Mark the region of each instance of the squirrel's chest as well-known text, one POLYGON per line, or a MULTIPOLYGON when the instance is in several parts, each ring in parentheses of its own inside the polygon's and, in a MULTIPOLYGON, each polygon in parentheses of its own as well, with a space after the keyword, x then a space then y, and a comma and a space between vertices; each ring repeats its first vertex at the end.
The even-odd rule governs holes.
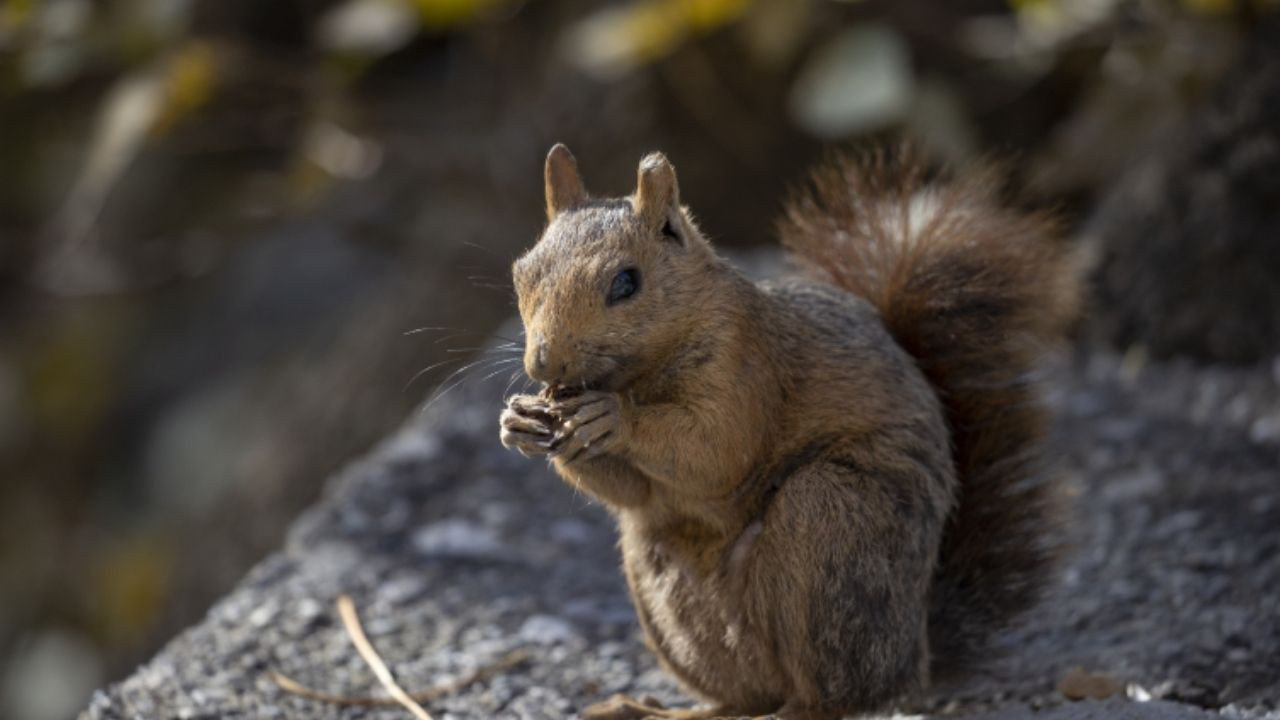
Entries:
POLYGON ((773 687, 780 675, 767 638, 752 618, 757 617, 732 570, 723 566, 710 573, 699 573, 661 545, 623 532, 624 568, 639 618, 653 649, 675 675, 697 692, 723 700, 733 697, 749 707, 784 690, 773 687))

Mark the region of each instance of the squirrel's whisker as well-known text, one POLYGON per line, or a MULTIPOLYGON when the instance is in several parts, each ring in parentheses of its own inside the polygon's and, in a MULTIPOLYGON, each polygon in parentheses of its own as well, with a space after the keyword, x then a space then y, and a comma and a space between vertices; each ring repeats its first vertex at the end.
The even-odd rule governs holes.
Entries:
POLYGON ((512 388, 519 379, 520 376, 523 372, 523 366, 516 368, 512 373, 509 381, 504 389, 502 396, 505 398, 509 397, 512 388))
MULTIPOLYGON (((412 378, 406 386, 405 391, 410 384, 427 372, 443 365, 459 362, 464 362, 471 358, 452 358, 435 363, 420 371, 412 378)), ((491 358, 482 358, 454 370, 445 379, 441 384, 448 381, 460 373, 464 372, 470 368, 487 361, 491 358)))
POLYGON ((447 331, 457 331, 457 328, 430 326, 425 326, 406 331, 401 334, 406 335, 420 334, 424 332, 447 331))
POLYGON ((479 352, 486 354, 524 352, 523 346, 519 348, 499 346, 495 347, 485 346, 475 346, 471 347, 451 348, 445 350, 445 352, 450 353, 479 352))
POLYGON ((507 371, 510 368, 506 367, 512 362, 516 361, 518 359, 508 359, 510 360, 501 361, 502 366, 497 370, 486 375, 479 381, 483 382, 497 375, 507 371))
POLYGON ((420 378, 432 370, 445 365, 461 362, 463 362, 468 358, 449 358, 432 364, 416 372, 405 385, 401 392, 406 391, 420 378))
POLYGON ((471 378, 463 373, 478 366, 487 369, 497 364, 506 364, 518 360, 518 358, 482 358, 453 371, 439 386, 443 386, 455 377, 459 378, 447 387, 439 391, 425 403, 421 411, 424 411, 449 392, 471 378))

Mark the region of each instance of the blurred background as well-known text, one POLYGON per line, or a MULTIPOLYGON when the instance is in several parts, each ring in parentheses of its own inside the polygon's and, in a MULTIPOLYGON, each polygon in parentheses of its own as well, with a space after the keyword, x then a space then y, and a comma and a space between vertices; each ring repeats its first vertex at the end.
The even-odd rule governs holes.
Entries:
POLYGON ((1114 349, 1132 363, 1169 356, 1272 368, 1280 337, 1280 40, 1269 0, 306 0, 0 0, 0 717, 65 718, 84 706, 92 689, 122 676, 205 609, 281 539, 290 519, 319 494, 325 477, 395 427, 430 393, 445 389, 513 306, 507 268, 542 227, 541 159, 555 140, 572 146, 595 193, 627 194, 641 153, 662 148, 679 168, 683 195, 721 248, 743 249, 768 243, 784 193, 827 148, 910 138, 933 161, 951 163, 992 155, 1008 162, 1021 203, 1057 209, 1093 259, 1094 313, 1080 333, 1083 345, 1114 349))

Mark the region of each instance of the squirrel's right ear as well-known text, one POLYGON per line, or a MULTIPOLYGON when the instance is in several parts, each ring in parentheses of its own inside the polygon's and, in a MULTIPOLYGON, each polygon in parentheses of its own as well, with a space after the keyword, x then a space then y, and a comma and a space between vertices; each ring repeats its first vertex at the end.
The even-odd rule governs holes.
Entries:
POLYGON ((679 199, 678 184, 674 168, 662 153, 654 152, 644 157, 640 163, 637 176, 637 189, 634 202, 635 211, 645 222, 655 227, 669 217, 669 212, 678 207, 679 199))
POLYGON ((558 143, 550 149, 545 162, 544 173, 547 219, 552 220, 559 213, 577 206, 586 201, 587 195, 578 170, 576 159, 564 144, 558 143))

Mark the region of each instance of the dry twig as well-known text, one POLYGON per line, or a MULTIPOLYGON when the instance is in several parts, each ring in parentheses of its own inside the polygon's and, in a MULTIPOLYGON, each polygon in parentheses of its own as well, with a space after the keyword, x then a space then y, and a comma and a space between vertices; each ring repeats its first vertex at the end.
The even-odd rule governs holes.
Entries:
POLYGON ((529 654, 522 650, 514 650, 496 661, 447 684, 410 694, 398 685, 385 664, 365 635, 353 602, 349 596, 341 595, 336 604, 346 630, 356 648, 391 697, 353 697, 332 694, 310 688, 278 672, 271 671, 272 680, 284 691, 313 700, 340 705, 375 706, 398 704, 403 706, 420 720, 432 720, 431 716, 420 704, 458 691, 473 683, 487 679, 526 660, 529 654))

